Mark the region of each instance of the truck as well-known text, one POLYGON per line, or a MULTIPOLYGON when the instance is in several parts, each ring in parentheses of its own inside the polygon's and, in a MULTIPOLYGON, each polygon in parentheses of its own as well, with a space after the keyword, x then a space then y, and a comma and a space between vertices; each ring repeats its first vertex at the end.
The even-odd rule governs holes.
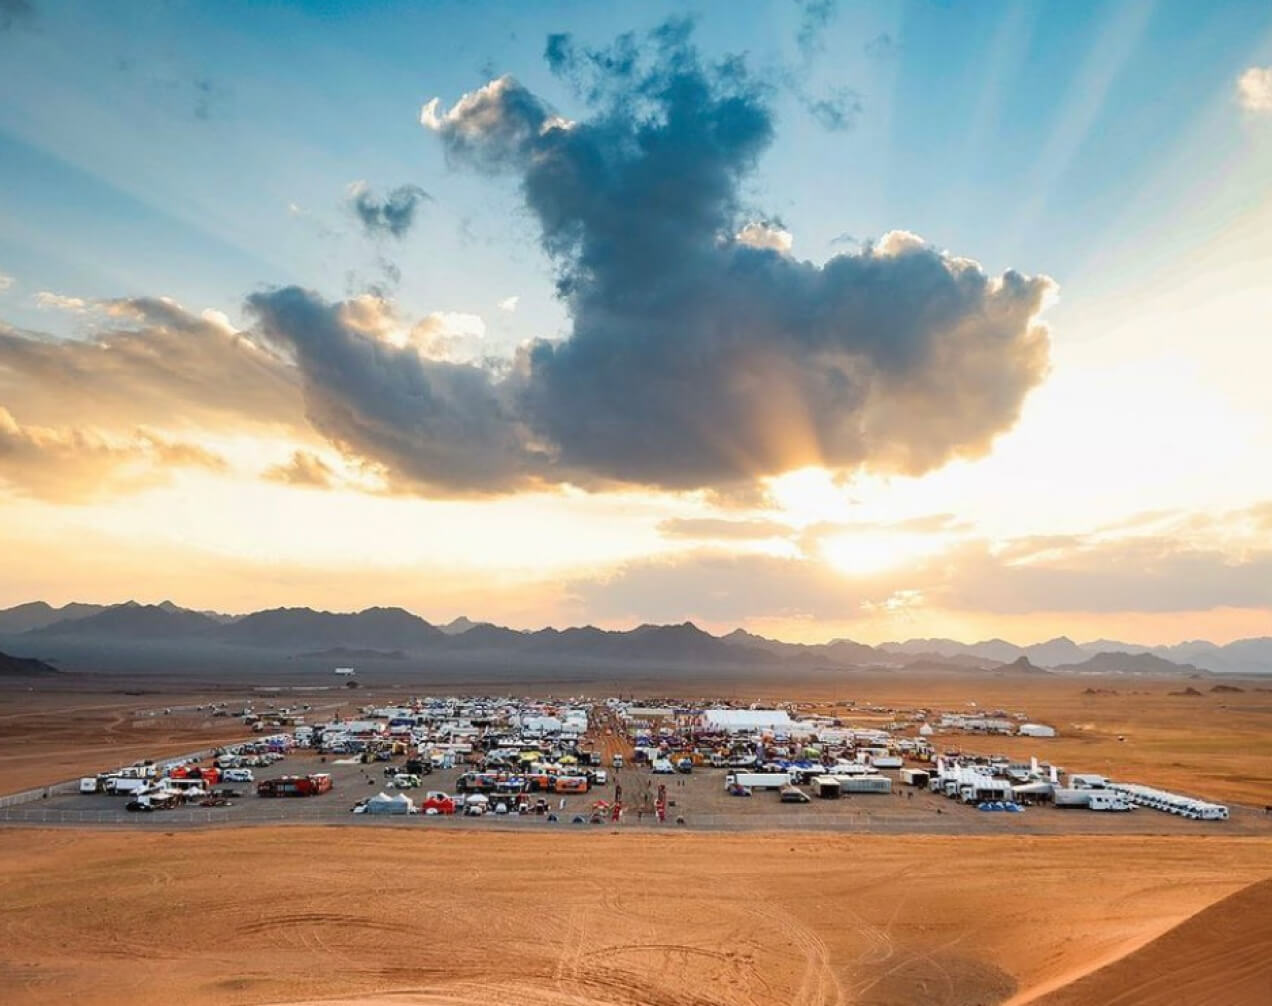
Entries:
POLYGON ((786 772, 771 772, 765 773, 749 772, 736 772, 727 774, 725 778, 726 786, 735 785, 755 789, 779 789, 784 786, 790 785, 790 774, 786 772))
POLYGON ((137 795, 145 791, 149 786, 148 780, 140 778, 122 777, 107 777, 105 784, 105 791, 112 795, 137 795))
POLYGON ((620 754, 613 754, 611 761, 611 767, 614 769, 622 769, 624 766, 624 757, 620 754))
POLYGON ((419 808, 421 813, 428 815, 452 815, 456 813, 457 805, 456 800, 447 793, 440 791, 429 791, 419 808))
POLYGON ((303 797, 320 795, 332 790, 332 780, 330 774, 320 773, 307 776, 286 776, 262 781, 257 784, 257 796, 262 797, 303 797))

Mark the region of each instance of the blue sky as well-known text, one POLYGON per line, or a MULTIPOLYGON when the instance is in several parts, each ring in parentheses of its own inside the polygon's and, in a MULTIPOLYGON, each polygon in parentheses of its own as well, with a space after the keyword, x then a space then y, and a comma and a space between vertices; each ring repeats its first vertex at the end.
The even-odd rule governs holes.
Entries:
MULTIPOLYGON (((735 193, 747 217, 790 233, 789 259, 821 265, 898 229, 922 236, 948 265, 972 258, 991 279, 1008 270, 1052 278, 1059 292, 1040 315, 1050 331, 1045 372, 1005 409, 989 450, 979 441, 913 473, 827 466, 771 485, 743 519, 791 524, 791 536, 748 541, 729 530, 730 548, 824 574, 828 558, 855 591, 842 610, 797 610, 743 598, 711 608, 786 633, 897 634, 895 610, 933 632, 993 632, 993 618, 1018 618, 1021 634, 1052 632, 1078 617, 1098 635, 1116 612, 1168 637, 1132 597, 1086 612, 1059 587, 1030 611, 972 611, 925 563, 945 555, 970 567, 1052 534, 1070 535, 1069 551, 1029 553, 1028 564, 1103 562, 1101 529, 1155 510, 1175 515, 1119 548, 1193 549, 1185 528, 1206 524, 1205 547, 1224 562, 1263 562, 1255 510, 1272 496, 1272 414, 1260 376, 1272 361, 1265 265, 1272 265, 1272 112, 1242 100, 1238 80, 1272 64, 1272 6, 1264 2, 743 2, 723 4, 166 2, 110 4, 7 0, 0 52, 0 322, 32 345, 48 336, 93 344, 118 318, 101 301, 169 297, 184 307, 190 332, 203 311, 256 339, 248 298, 295 284, 331 304, 377 295, 365 335, 401 351, 420 335, 412 323, 484 331, 480 349, 506 370, 518 347, 534 339, 568 340, 577 319, 555 293, 556 261, 541 249, 541 219, 523 197, 521 170, 475 170, 444 132, 421 125, 421 106, 436 97, 442 112, 505 73, 568 121, 596 113, 543 58, 549 34, 568 31, 577 46, 602 48, 629 31, 648 52, 648 33, 671 17, 693 18, 692 44, 706 63, 744 56, 774 135, 735 193), (350 186, 361 182, 378 198, 406 184, 428 193, 403 237, 367 233, 350 206, 350 186), (930 540, 860 529, 945 513, 957 517, 930 540), (833 522, 837 539, 824 551, 811 530, 833 522)), ((712 497, 712 484, 650 484, 609 469, 577 471, 563 482, 463 506, 425 482, 403 491, 390 457, 319 423, 167 423, 164 416, 59 405, 69 384, 34 391, 0 359, 0 507, 41 541, 80 543, 92 553, 199 557, 216 574, 187 587, 198 606, 221 605, 264 557, 302 571, 307 534, 334 521, 411 525, 411 540, 355 535, 324 548, 324 570, 286 579, 262 602, 295 600, 296 583, 323 583, 316 600, 339 605, 342 564, 377 551, 393 570, 384 592, 347 602, 450 603, 413 585, 443 553, 477 600, 516 620, 692 616, 617 588, 627 607, 608 609, 602 585, 650 581, 647 556, 682 565, 689 589, 721 542, 666 532, 668 520, 734 520, 739 498, 712 497), (5 416, 24 446, 102 437, 103 450, 158 452, 150 430, 223 461, 150 479, 111 499, 50 500, 50 482, 4 471, 5 416), (446 550, 494 522, 503 530, 485 557, 446 550), (237 550, 204 528, 222 518, 246 528, 237 550), (317 470, 329 493, 296 486, 317 470), (327 469, 284 464, 296 451, 327 469)), ((1221 636, 1271 624, 1267 597, 1171 600, 1221 636)), ((88 566, 67 581, 65 599, 114 588, 88 566)), ((10 576, 13 602, 51 587, 10 576)), ((275 374, 302 387, 313 420, 312 374, 275 374)), ((155 314, 136 308, 146 340, 155 314)), ((278 338, 306 347, 276 318, 278 338)), ((95 391, 125 400, 124 383, 95 391)))
MULTIPOLYGON (((1 194, 0 265, 24 287, 104 297, 162 291, 182 301, 235 311, 246 292, 262 284, 299 282, 335 295, 379 279, 375 244, 359 233, 344 204, 345 186, 360 178, 379 190, 414 181, 435 197, 415 234, 386 250, 408 275, 400 296, 414 310, 490 310, 492 300, 517 293, 523 309, 508 337, 551 334, 562 324, 543 261, 511 186, 447 170, 439 146, 416 124, 420 102, 436 95, 449 102, 498 73, 511 73, 568 113, 575 100, 543 66, 543 41, 550 31, 567 30, 596 45, 686 9, 680 5, 510 4, 63 4, 42 0, 27 29, 6 32, 0 143, 9 183, 1 194)), ((1272 9, 1261 3, 937 3, 841 5, 806 58, 796 43, 802 11, 795 3, 706 5, 697 11, 699 44, 709 56, 740 52, 771 77, 797 73, 814 94, 847 87, 861 96, 853 128, 827 132, 784 89, 776 101, 779 137, 749 189, 757 207, 777 215, 796 236, 796 253, 821 261, 841 235, 870 239, 900 227, 999 269, 1011 266, 1104 290, 1106 280, 1083 274, 1095 248, 1113 243, 1134 257, 1148 244, 1177 241, 1168 224, 1190 208, 1194 185, 1222 167, 1245 140, 1236 116, 1217 128, 1203 124, 1215 102, 1230 104, 1234 74, 1268 57, 1272 9), (1178 205, 1137 207, 1134 194, 1156 181, 1178 205), (1204 136, 1180 158, 1173 149, 1200 126, 1204 136)), ((1224 201, 1240 209, 1257 179, 1227 188, 1224 201)), ((14 320, 49 323, 20 302, 8 307, 14 320)))

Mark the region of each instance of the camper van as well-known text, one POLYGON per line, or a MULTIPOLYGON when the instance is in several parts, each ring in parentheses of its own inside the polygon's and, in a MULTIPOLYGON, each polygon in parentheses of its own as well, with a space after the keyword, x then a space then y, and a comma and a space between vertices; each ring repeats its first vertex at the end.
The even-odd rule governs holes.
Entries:
POLYGON ((1129 811, 1133 810, 1133 804, 1120 794, 1101 790, 1091 790, 1089 794, 1088 808, 1093 811, 1113 811, 1118 812, 1129 811))

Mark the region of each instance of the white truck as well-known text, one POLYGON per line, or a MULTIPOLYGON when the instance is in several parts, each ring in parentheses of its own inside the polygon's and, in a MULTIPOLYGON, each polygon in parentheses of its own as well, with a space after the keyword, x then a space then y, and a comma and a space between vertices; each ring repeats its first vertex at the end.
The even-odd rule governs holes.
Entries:
POLYGON ((105 791, 112 795, 137 795, 146 791, 149 786, 148 780, 140 778, 113 776, 107 778, 105 784, 105 791))
POLYGON ((786 772, 769 772, 765 773, 751 772, 736 772, 727 774, 725 778, 726 789, 732 786, 739 786, 754 789, 780 789, 791 784, 790 774, 786 772))

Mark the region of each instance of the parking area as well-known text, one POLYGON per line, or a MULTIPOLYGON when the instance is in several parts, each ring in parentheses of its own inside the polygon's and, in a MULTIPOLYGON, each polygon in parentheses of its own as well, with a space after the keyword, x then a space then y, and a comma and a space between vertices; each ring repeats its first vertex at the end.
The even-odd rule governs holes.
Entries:
MULTIPOLYGON (((599 815, 603 829, 681 830, 830 830, 856 832, 959 834, 1208 834, 1215 830, 1210 822, 1189 821, 1147 810, 1126 814, 1099 814, 1038 805, 1018 814, 988 813, 928 791, 902 785, 894 772, 892 794, 856 794, 825 800, 814 797, 807 803, 782 803, 777 791, 757 789, 745 798, 727 794, 723 769, 698 769, 688 774, 659 775, 642 766, 609 771, 607 782, 581 794, 531 794, 531 799, 545 798, 555 821, 542 814, 486 814, 480 817, 352 814, 355 803, 384 791, 393 794, 385 768, 401 768, 403 757, 389 762, 347 763, 351 760, 302 750, 266 769, 254 769, 255 780, 324 772, 332 775, 332 790, 312 797, 259 798, 252 783, 228 783, 216 788, 237 792, 227 806, 203 807, 196 803, 147 813, 125 811, 127 797, 67 792, 0 810, 0 822, 21 825, 95 825, 152 829, 210 825, 347 824, 425 828, 502 828, 535 829, 593 822, 596 802, 613 803, 620 787, 625 812, 617 825, 606 812, 599 815), (655 810, 659 785, 666 786, 666 820, 659 822, 655 810)), ((1272 832, 1272 819, 1251 809, 1235 807, 1224 833, 1265 835, 1272 832)), ((421 788, 402 791, 420 803, 430 789, 455 795, 462 768, 439 769, 423 777, 421 788)), ((490 810, 503 800, 510 807, 512 800, 491 796, 490 810)))

